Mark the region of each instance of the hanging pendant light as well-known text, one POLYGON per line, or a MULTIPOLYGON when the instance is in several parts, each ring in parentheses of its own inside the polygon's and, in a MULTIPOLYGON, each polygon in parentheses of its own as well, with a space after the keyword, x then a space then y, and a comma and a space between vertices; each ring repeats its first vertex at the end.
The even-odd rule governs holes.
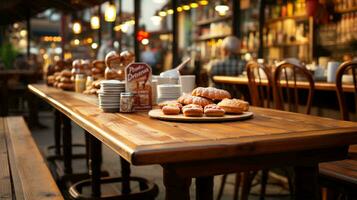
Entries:
POLYGON ((90 20, 90 24, 92 29, 99 29, 100 27, 100 21, 99 16, 92 16, 90 20))
POLYGON ((217 5, 216 3, 215 9, 218 13, 220 16, 225 16, 229 10, 229 6, 225 3, 222 1, 220 1, 220 3, 219 1, 217 5))
POLYGON ((105 21, 110 22, 114 22, 116 18, 116 7, 114 3, 112 2, 111 1, 105 10, 105 21))
POLYGON ((80 34, 82 31, 82 26, 80 22, 78 21, 74 21, 72 27, 73 33, 76 34, 80 34))

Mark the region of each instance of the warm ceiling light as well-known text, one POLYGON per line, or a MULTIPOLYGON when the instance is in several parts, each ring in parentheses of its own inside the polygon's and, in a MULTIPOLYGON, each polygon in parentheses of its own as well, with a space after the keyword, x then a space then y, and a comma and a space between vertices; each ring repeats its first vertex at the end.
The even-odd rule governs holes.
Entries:
POLYGON ((190 6, 188 5, 184 5, 182 6, 183 10, 188 11, 186 10, 190 10, 190 6))
POLYGON ((168 14, 170 15, 174 13, 174 10, 172 9, 168 9, 167 11, 167 15, 168 14))
POLYGON ((129 28, 129 24, 125 23, 122 25, 121 24, 120 30, 124 33, 128 32, 129 28))
POLYGON ((73 41, 74 45, 79 45, 80 44, 80 40, 78 39, 76 39, 73 41))
POLYGON ((98 44, 96 43, 92 43, 91 46, 92 49, 97 49, 98 48, 98 44))
POLYGON ((182 7, 177 7, 177 12, 182 12, 183 11, 182 7))
POLYGON ((105 10, 105 21, 110 22, 114 22, 116 18, 116 8, 114 4, 112 3, 110 3, 105 10))
POLYGON ((98 16, 92 16, 90 20, 90 24, 92 29, 99 29, 100 27, 100 21, 98 16))
POLYGON ((155 3, 161 4, 166 2, 166 0, 154 0, 154 4, 155 3))
POLYGON ((158 16, 164 17, 168 14, 164 11, 160 11, 158 14, 160 15, 158 16))
POLYGON ((206 0, 200 0, 199 3, 201 5, 208 5, 208 1, 206 0))
POLYGON ((73 23, 72 29, 74 34, 80 34, 82 31, 82 27, 80 23, 80 22, 77 21, 73 23))
POLYGON ((160 16, 154 15, 156 16, 152 16, 151 19, 152 23, 157 26, 159 26, 161 23, 162 18, 160 16))
POLYGON ((222 3, 219 3, 221 4, 217 4, 215 7, 215 9, 219 14, 219 15, 223 16, 226 15, 226 14, 229 9, 228 5, 226 5, 222 3))
POLYGON ((86 42, 90 44, 91 43, 93 42, 93 39, 89 37, 89 38, 86 39, 86 42))
POLYGON ((196 3, 190 3, 190 7, 193 8, 197 8, 199 5, 196 3))

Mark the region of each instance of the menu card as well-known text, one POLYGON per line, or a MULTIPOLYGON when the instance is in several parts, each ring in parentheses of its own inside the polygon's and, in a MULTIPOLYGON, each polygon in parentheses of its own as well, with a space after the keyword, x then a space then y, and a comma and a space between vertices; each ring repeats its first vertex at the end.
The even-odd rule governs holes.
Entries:
POLYGON ((134 95, 134 111, 146 110, 150 110, 152 107, 152 70, 150 66, 144 63, 130 63, 125 69, 126 91, 128 92, 132 92, 134 95))

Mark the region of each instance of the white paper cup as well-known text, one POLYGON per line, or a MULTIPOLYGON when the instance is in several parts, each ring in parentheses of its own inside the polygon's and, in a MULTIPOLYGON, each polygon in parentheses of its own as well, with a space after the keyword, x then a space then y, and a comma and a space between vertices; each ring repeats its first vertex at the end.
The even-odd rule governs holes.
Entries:
POLYGON ((194 89, 196 85, 195 81, 196 79, 195 75, 181 75, 179 78, 179 82, 181 85, 181 89, 182 93, 191 93, 193 89, 194 89))
POLYGON ((339 62, 331 61, 332 62, 328 62, 327 67, 327 82, 335 82, 336 80, 336 73, 338 68, 340 64, 339 62))

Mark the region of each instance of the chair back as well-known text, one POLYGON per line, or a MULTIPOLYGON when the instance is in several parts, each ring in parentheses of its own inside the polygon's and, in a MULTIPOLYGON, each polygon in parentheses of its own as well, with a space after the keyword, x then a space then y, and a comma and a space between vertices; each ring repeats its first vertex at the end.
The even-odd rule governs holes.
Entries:
POLYGON ((246 67, 248 79, 248 84, 250 96, 252 102, 251 102, 253 106, 264 107, 269 108, 273 107, 272 104, 272 99, 273 101, 272 94, 273 91, 272 86, 272 78, 271 73, 267 67, 255 61, 251 61, 247 63, 246 67))
POLYGON ((350 120, 345 98, 345 96, 343 90, 343 82, 342 84, 343 75, 350 70, 352 71, 352 77, 354 90, 354 94, 355 108, 356 106, 357 108, 357 80, 356 74, 357 74, 356 70, 357 66, 357 61, 349 61, 341 64, 338 69, 336 75, 336 89, 340 110, 342 119, 345 120, 350 120))
POLYGON ((314 84, 313 75, 303 66, 300 63, 293 60, 286 59, 276 65, 276 67, 273 78, 274 80, 274 99, 276 103, 276 108, 281 110, 285 110, 293 112, 299 112, 299 105, 305 105, 306 107, 305 114, 310 114, 314 92, 315 85, 314 84), (299 102, 298 84, 307 84, 308 94, 306 102, 299 102))

